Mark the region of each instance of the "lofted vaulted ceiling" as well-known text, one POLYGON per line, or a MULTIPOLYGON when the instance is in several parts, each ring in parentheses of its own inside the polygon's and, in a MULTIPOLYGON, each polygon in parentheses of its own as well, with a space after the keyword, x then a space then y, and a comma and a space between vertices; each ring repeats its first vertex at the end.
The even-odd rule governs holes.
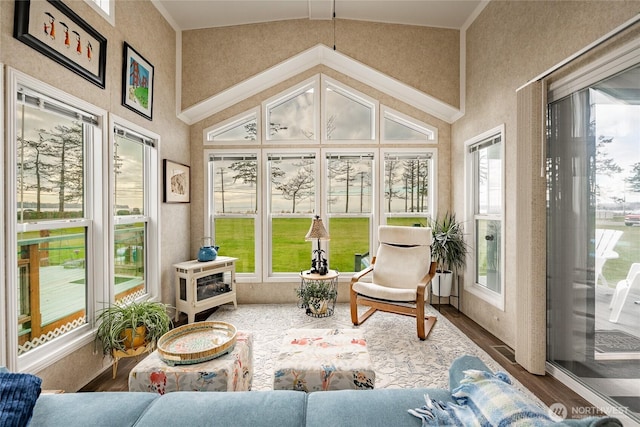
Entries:
POLYGON ((336 18, 377 22, 457 29, 461 29, 474 14, 476 10, 486 4, 487 0, 152 0, 157 8, 180 30, 186 30, 296 19, 307 19, 332 20, 334 9, 336 18))

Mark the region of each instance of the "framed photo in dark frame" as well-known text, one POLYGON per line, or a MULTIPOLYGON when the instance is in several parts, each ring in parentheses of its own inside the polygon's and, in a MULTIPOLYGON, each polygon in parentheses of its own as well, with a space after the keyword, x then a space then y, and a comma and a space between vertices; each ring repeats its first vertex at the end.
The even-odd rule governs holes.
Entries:
POLYGON ((163 193, 163 201, 166 203, 190 203, 190 167, 167 159, 163 159, 163 174, 164 178, 163 193))
POLYGON ((128 43, 124 42, 123 76, 122 89, 122 104, 126 107, 134 111, 152 121, 153 92, 154 70, 154 66, 143 57, 134 49, 128 43))
POLYGON ((29 46, 91 82, 104 89, 106 81, 107 40, 67 6, 59 0, 36 1, 26 0, 15 0, 14 27, 14 37, 29 46))

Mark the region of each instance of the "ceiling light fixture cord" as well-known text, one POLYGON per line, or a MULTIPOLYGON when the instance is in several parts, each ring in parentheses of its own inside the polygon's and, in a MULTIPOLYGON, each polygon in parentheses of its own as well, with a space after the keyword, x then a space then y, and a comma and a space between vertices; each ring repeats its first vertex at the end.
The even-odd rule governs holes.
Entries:
POLYGON ((335 52, 336 48, 336 38, 335 34, 336 22, 336 17, 335 4, 336 4, 335 0, 333 0, 333 43, 333 49, 335 52))

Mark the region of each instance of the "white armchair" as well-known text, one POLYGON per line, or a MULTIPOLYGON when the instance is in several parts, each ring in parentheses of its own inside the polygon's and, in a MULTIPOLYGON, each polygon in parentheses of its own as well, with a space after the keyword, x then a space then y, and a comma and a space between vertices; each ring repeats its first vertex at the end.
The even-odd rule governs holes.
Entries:
POLYGON ((360 325, 378 310, 416 317, 418 338, 425 340, 437 319, 432 316, 425 316, 425 304, 428 286, 435 275, 436 265, 431 260, 431 252, 430 248, 432 236, 431 228, 395 226, 380 226, 378 232, 380 244, 376 255, 368 268, 355 274, 351 280, 350 289, 351 319, 354 325, 360 325), (358 304, 370 307, 362 316, 358 317, 358 304), (372 272, 371 282, 361 280, 372 272))
POLYGON ((610 309, 612 310, 609 321, 613 323, 617 323, 624 304, 629 293, 632 288, 640 289, 640 263, 633 263, 630 268, 626 278, 618 282, 610 304, 610 309))

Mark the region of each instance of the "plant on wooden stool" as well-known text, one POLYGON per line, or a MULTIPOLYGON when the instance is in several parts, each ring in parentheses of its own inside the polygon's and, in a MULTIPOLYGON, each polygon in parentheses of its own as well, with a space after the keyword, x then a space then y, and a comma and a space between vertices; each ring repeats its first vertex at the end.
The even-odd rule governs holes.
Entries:
POLYGON ((337 290, 331 284, 324 281, 315 281, 311 280, 306 282, 304 286, 296 289, 296 293, 301 302, 303 308, 306 308, 314 314, 324 314, 328 307, 330 301, 334 300, 337 296, 337 290))
POLYGON ((158 339, 168 331, 172 325, 171 319, 167 312, 169 306, 160 302, 148 301, 125 303, 117 303, 102 310, 97 318, 98 326, 95 340, 101 342, 103 355, 112 355, 115 350, 124 351, 151 343, 154 348, 158 339))

